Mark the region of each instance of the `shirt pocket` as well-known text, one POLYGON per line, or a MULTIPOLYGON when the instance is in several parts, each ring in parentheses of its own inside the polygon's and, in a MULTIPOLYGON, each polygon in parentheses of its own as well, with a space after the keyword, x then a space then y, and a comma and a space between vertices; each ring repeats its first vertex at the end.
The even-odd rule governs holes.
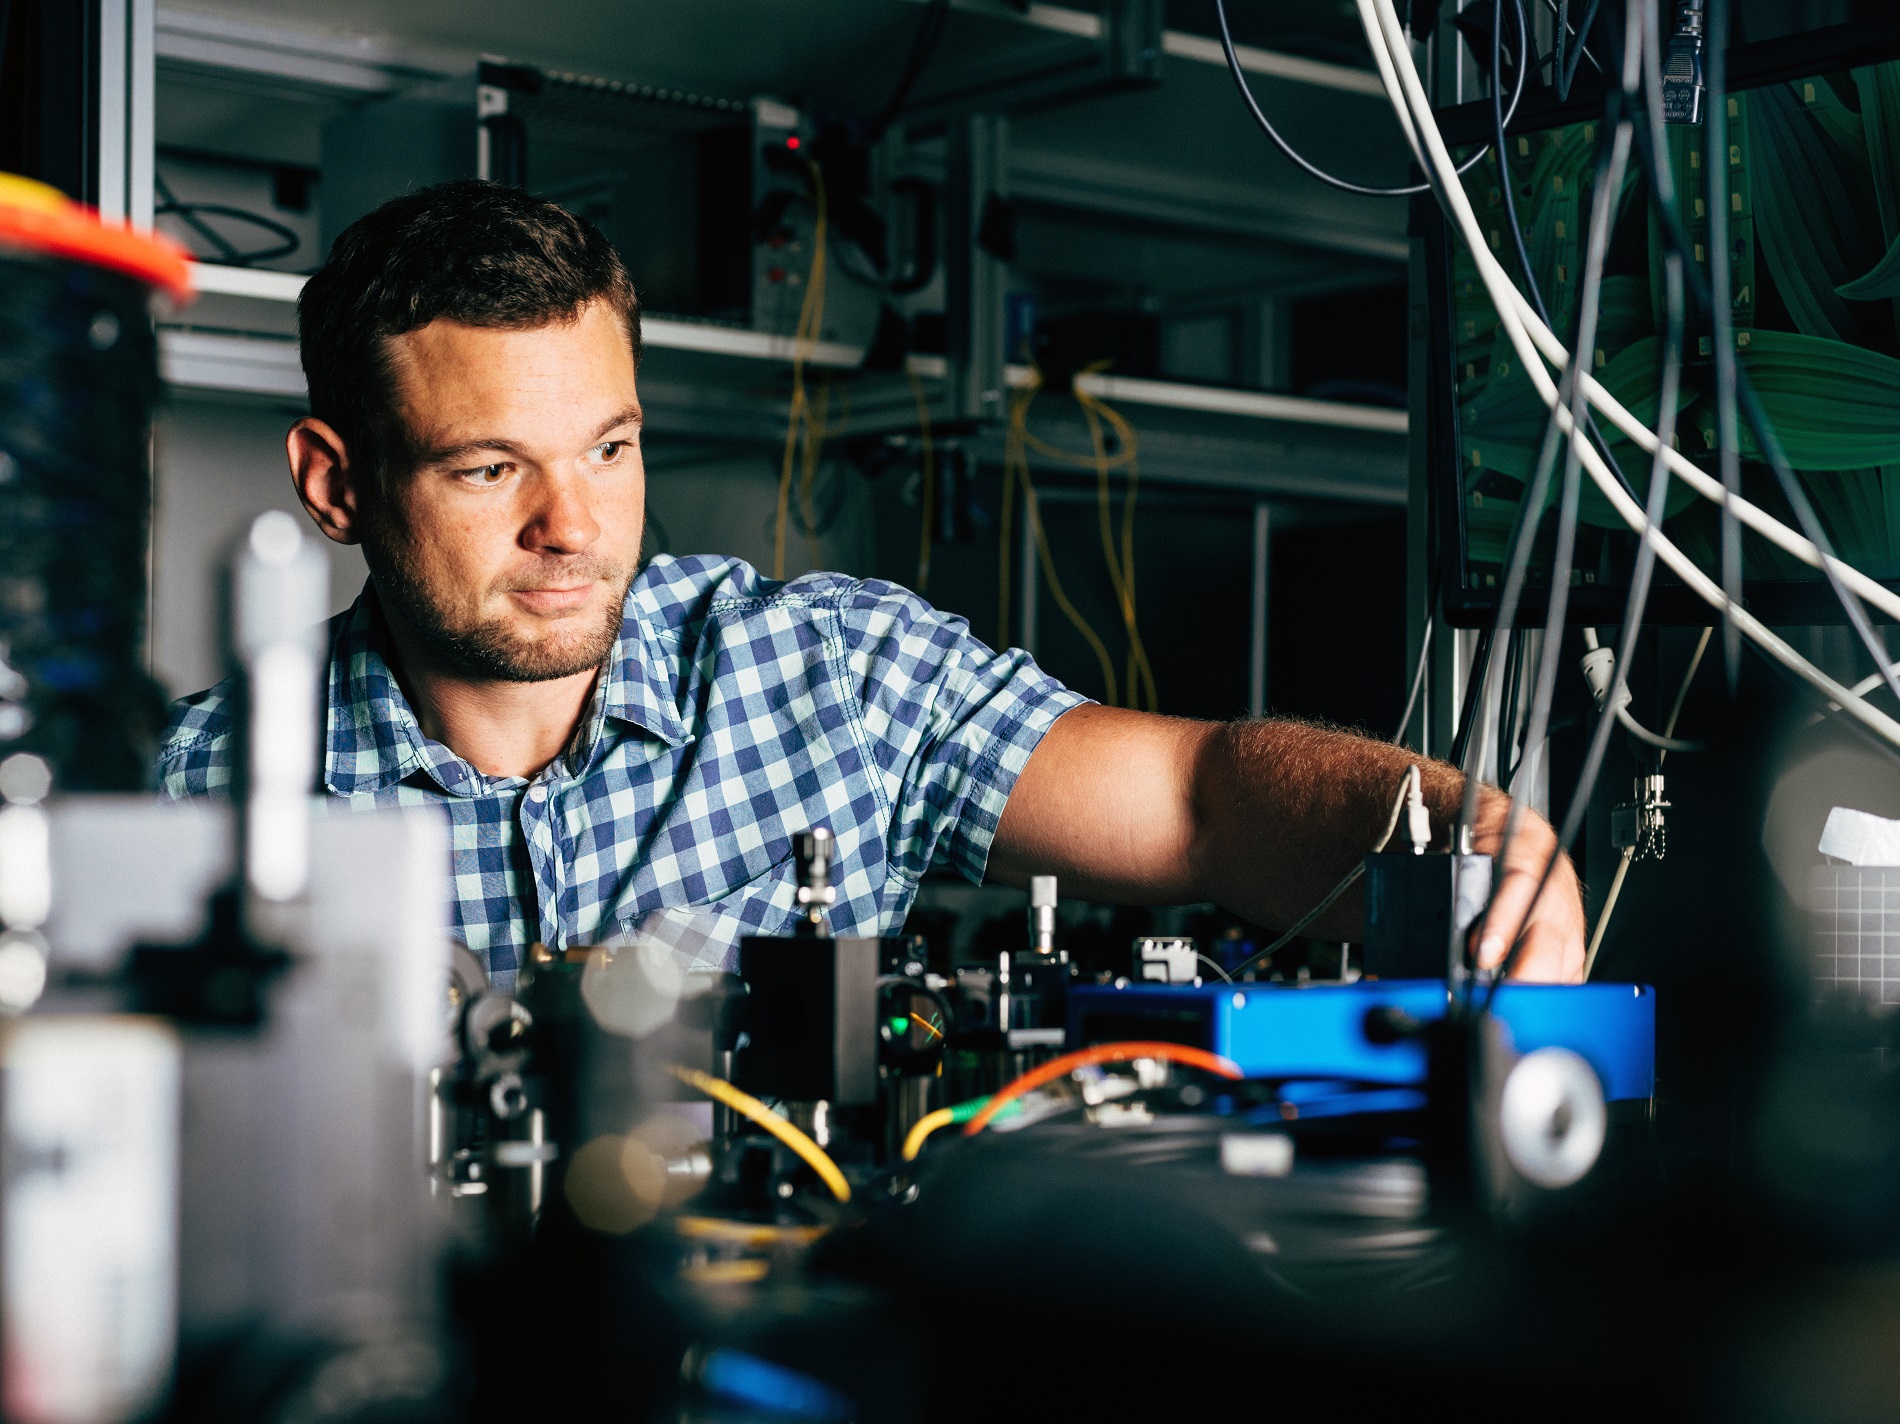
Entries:
POLYGON ((787 932, 796 910, 794 856, 789 844, 783 854, 764 870, 740 884, 716 887, 723 892, 702 902, 692 902, 684 886, 673 886, 671 894, 638 884, 612 917, 617 936, 654 935, 667 945, 683 968, 736 968, 738 940, 751 935, 779 935, 787 932))

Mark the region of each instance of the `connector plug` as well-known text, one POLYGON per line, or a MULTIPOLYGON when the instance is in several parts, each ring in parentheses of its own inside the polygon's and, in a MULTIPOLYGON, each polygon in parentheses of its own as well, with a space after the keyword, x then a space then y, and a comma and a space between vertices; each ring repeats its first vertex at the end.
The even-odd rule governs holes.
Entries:
POLYGON ((1031 876, 1029 922, 1031 949, 1047 956, 1055 953, 1056 910, 1057 904, 1057 879, 1053 875, 1031 876))
POLYGON ((1613 648, 1600 645, 1594 629, 1584 629, 1586 651, 1581 660, 1581 669, 1599 712, 1609 711, 1613 715, 1619 709, 1628 705, 1632 696, 1626 682, 1621 689, 1617 708, 1608 708, 1609 693, 1614 681, 1616 658, 1613 648))
POLYGON ((1705 96, 1703 0, 1681 0, 1676 29, 1667 44, 1662 76, 1663 118, 1668 125, 1693 125, 1702 123, 1705 96))
POLYGON ((1406 796, 1407 834, 1415 855, 1423 855, 1429 847, 1431 839, 1431 828, 1429 812, 1422 798, 1422 779, 1418 766, 1410 767, 1406 796))

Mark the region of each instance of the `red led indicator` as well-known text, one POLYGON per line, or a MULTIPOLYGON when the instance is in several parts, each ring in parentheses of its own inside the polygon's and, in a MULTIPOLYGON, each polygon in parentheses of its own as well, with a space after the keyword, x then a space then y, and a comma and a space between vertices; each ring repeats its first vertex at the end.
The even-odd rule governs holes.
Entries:
POLYGON ((796 135, 791 135, 786 138, 785 143, 786 148, 790 150, 796 150, 800 148, 801 144, 801 139, 796 135))

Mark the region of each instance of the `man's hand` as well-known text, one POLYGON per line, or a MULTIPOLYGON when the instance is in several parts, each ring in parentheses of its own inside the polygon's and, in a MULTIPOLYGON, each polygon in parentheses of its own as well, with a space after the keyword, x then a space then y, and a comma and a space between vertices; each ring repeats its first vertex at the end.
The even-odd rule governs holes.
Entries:
MULTIPOLYGON (((1056 873, 1076 895, 1113 901, 1161 904, 1211 900, 1262 925, 1286 927, 1306 913, 1378 843, 1409 766, 1418 765, 1433 824, 1433 850, 1447 850, 1464 785, 1457 770, 1385 743, 1294 722, 1204 723, 1085 705, 1063 715, 1040 743, 1011 793, 991 851, 990 874, 1005 883, 1025 884, 1031 874, 1056 873)), ((1560 856, 1540 897, 1535 894, 1556 837, 1542 817, 1524 814, 1511 841, 1490 920, 1481 928, 1481 963, 1494 967, 1506 956, 1536 898, 1514 977, 1568 982, 1580 978, 1584 951, 1583 916, 1574 869, 1560 856)), ((1511 802, 1493 789, 1481 793, 1472 844, 1480 852, 1496 854, 1511 802)), ((1362 934, 1362 898, 1348 893, 1311 928, 1316 937, 1350 939, 1362 934)))
MULTIPOLYGON (((1586 931, 1578 879, 1569 856, 1558 852, 1554 866, 1549 861, 1556 848, 1556 832, 1541 815, 1522 813, 1501 866, 1496 868, 1496 890, 1490 913, 1473 931, 1475 952, 1481 968, 1495 969, 1522 937, 1512 971, 1512 978, 1555 983, 1580 983, 1584 966, 1586 931), (1538 892, 1549 866, 1548 882, 1538 892)), ((1481 792, 1472 845, 1480 853, 1496 855, 1512 803, 1501 793, 1488 789, 1481 792)))

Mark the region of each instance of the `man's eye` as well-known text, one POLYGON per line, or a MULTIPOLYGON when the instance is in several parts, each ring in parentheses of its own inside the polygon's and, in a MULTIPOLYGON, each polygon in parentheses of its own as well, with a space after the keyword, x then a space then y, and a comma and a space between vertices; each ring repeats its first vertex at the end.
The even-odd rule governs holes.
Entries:
POLYGON ((594 454, 598 462, 604 464, 612 463, 619 458, 630 442, 622 440, 605 442, 594 449, 594 454))
POLYGON ((500 483, 509 468, 503 464, 495 464, 462 471, 461 476, 465 481, 480 486, 490 486, 500 483))

